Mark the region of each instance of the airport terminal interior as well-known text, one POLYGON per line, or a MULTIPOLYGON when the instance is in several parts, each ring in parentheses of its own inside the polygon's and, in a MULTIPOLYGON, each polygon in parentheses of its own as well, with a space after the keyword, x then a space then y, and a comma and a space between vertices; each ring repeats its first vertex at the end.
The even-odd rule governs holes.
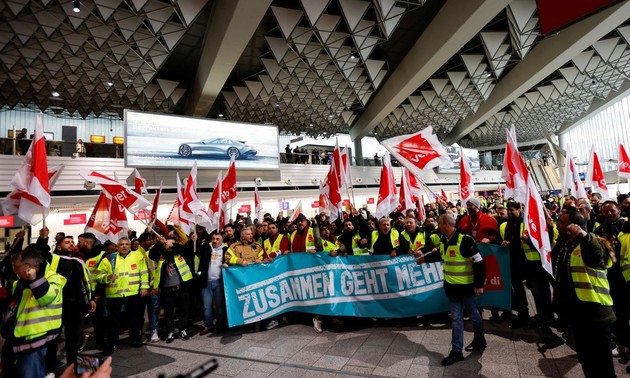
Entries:
MULTIPOLYGON (((354 205, 375 212, 386 149, 379 142, 430 128, 448 151, 452 162, 425 174, 423 199, 430 202, 441 190, 455 203, 459 198, 459 156, 469 156, 478 195, 491 195, 506 182, 502 176, 507 130, 514 129, 519 149, 541 195, 559 194, 568 150, 582 175, 586 172, 592 148, 598 152, 610 193, 630 193, 628 179, 618 176, 618 144, 630 145, 630 0, 254 0, 2 0, 0 10, 0 199, 11 193, 10 182, 22 164, 41 111, 49 166, 65 165, 54 184, 47 224, 52 233, 82 234, 101 190, 79 173, 94 170, 133 187, 135 174, 143 177, 151 202, 160 186, 163 194, 156 216, 167 219, 178 194, 178 179, 187 177, 194 161, 199 161, 197 188, 202 202, 209 203, 218 173, 227 172, 231 156, 236 158, 238 196, 233 215, 254 211, 254 192, 259 193, 265 213, 289 215, 301 203, 308 218, 318 213, 318 192, 336 145, 349 148, 353 191, 341 194, 354 205)), ((197 318, 189 340, 149 343, 138 349, 122 345, 113 356, 114 377, 175 377, 215 360, 219 365, 209 376, 268 377, 544 377, 583 377, 571 337, 560 327, 545 335, 535 326, 511 330, 507 319, 490 319, 490 309, 483 311, 488 347, 483 353, 466 351, 464 361, 445 367, 440 362, 450 351, 451 330, 449 317, 378 318, 326 317, 324 333, 314 333, 311 317, 289 316, 289 321, 272 330, 237 327, 222 334, 199 335, 202 324, 197 318)), ((29 240, 35 241, 42 224, 32 226, 17 217, 0 215, 1 253, 24 226, 29 240)), ((614 358, 617 375, 626 374, 627 357, 614 358)), ((136 217, 128 225, 140 232, 145 224, 136 217)), ((472 326, 466 322, 465 346, 472 341, 472 326)), ((393 161, 396 182, 403 175, 399 163, 393 161)), ((89 337, 84 350, 95 348, 89 337)), ((529 295, 530 311, 536 307, 529 295)))

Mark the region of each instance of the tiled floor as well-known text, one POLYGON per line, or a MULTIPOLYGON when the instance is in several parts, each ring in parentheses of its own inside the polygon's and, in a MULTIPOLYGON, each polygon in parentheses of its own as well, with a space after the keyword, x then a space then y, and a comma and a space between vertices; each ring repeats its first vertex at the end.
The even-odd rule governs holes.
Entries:
MULTIPOLYGON (((411 320, 401 327, 382 325, 366 321, 364 326, 354 326, 351 330, 343 331, 344 327, 324 324, 330 329, 321 334, 316 334, 312 327, 302 324, 293 324, 272 330, 252 333, 238 333, 211 337, 195 335, 188 341, 178 340, 170 344, 162 342, 134 349, 123 346, 114 354, 114 377, 156 377, 162 373, 169 377, 188 372, 214 358, 218 361, 218 368, 210 376, 248 377, 347 377, 351 376, 424 377, 560 377, 581 377, 582 373, 574 351, 566 343, 563 335, 556 332, 555 336, 544 338, 535 328, 513 331, 509 329, 507 322, 499 324, 485 320, 488 349, 483 353, 465 353, 465 360, 448 367, 441 366, 440 361, 450 350, 450 330, 448 324, 435 324, 427 327, 411 320)), ((615 362, 618 375, 625 375, 625 363, 615 362)), ((467 324, 466 343, 472 340, 471 326, 467 324)))

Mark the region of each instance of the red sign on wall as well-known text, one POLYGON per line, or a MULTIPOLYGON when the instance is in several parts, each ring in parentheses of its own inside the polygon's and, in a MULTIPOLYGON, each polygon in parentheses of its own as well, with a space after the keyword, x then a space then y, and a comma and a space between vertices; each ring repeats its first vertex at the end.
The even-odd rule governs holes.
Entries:
POLYGON ((251 205, 242 205, 238 210, 239 213, 246 213, 251 211, 251 205))
POLYGON ((150 211, 144 210, 140 210, 134 214, 134 220, 148 220, 150 217, 150 211))
POLYGON ((374 204, 375 202, 374 203, 374 198, 370 197, 372 198, 368 198, 367 200, 367 204, 374 204))
POLYGON ((313 201, 311 205, 311 208, 319 208, 320 206, 320 202, 318 201, 313 201))
POLYGON ((64 225, 68 225, 85 224, 87 223, 87 218, 86 214, 70 214, 68 219, 64 219, 64 225))
POLYGON ((14 217, 12 216, 0 216, 0 227, 13 227, 14 225, 14 217))

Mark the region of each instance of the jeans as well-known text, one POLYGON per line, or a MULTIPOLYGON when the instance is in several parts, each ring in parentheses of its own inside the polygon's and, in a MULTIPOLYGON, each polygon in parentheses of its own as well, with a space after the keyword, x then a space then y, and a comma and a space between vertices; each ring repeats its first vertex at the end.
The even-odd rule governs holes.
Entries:
POLYGON ((221 280, 217 280, 213 281, 208 281, 206 287, 202 289, 203 312, 204 316, 204 326, 210 329, 213 325, 214 316, 212 308, 213 298, 216 308, 217 327, 219 328, 223 326, 224 320, 224 312, 225 304, 223 284, 221 280))
POLYGON ((149 324, 149 330, 152 332, 158 329, 159 303, 159 296, 156 294, 151 294, 140 298, 139 321, 139 327, 141 331, 143 330, 145 315, 145 308, 147 309, 149 324))
POLYGON ((447 296, 449 302, 452 321, 452 352, 462 353, 464 340, 464 333, 463 312, 465 307, 473 324, 474 332, 474 343, 485 343, 485 338, 484 334, 483 323, 477 307, 476 296, 472 295, 467 296, 447 296))
POLYGON ((45 358, 47 350, 47 345, 38 349, 15 353, 14 357, 16 363, 15 368, 19 377, 26 378, 41 378, 45 377, 45 358))

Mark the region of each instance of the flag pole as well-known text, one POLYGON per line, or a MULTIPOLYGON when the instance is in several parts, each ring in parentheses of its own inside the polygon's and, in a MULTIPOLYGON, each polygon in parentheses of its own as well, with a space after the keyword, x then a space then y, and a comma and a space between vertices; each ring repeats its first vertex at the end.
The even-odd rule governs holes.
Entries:
POLYGON ((46 227, 46 215, 47 217, 46 211, 44 208, 42 211, 43 219, 42 218, 43 225, 44 230, 46 227))

